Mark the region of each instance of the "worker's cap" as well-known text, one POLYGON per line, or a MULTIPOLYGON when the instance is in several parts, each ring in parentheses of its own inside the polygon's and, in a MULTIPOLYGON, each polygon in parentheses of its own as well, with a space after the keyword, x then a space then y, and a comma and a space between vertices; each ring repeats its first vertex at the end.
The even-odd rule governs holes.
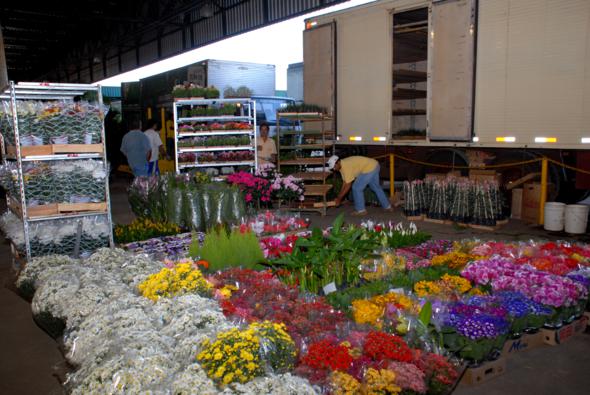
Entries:
POLYGON ((339 159, 339 157, 335 155, 334 155, 330 157, 327 162, 328 166, 329 171, 330 170, 334 169, 334 168, 336 164, 339 159))

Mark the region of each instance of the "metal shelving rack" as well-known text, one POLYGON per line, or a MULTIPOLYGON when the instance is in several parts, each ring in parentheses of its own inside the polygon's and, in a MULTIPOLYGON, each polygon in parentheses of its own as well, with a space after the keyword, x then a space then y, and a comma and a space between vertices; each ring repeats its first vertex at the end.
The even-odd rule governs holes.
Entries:
POLYGON ((192 99, 176 99, 173 106, 175 141, 175 169, 179 174, 183 169, 237 166, 248 166, 254 171, 258 164, 256 125, 256 103, 249 98, 227 99, 192 99), (251 144, 236 146, 209 146, 179 147, 179 141, 184 138, 222 136, 241 136, 245 135, 249 137, 251 144), (210 124, 212 122, 245 122, 249 124, 249 129, 225 130, 207 130, 191 132, 179 132, 179 125, 194 123, 210 124), (198 106, 207 108, 227 105, 237 105, 239 109, 239 115, 222 115, 181 117, 182 109, 187 107, 191 108, 198 106), (254 159, 243 161, 217 162, 199 162, 198 153, 204 153, 229 152, 252 151, 254 159), (196 160, 191 163, 179 163, 179 155, 183 153, 196 153, 196 160))
MULTIPOLYGON (((31 147, 21 147, 17 106, 17 100, 56 101, 72 101, 77 96, 81 96, 88 92, 95 92, 98 100, 101 117, 104 121, 102 92, 100 85, 80 84, 52 83, 20 82, 16 84, 10 81, 8 87, 0 91, 0 100, 9 100, 12 117, 12 125, 14 136, 14 146, 5 147, 4 130, 0 130, 0 149, 2 153, 2 161, 13 160, 17 163, 18 180, 20 199, 17 203, 7 195, 7 205, 10 210, 22 219, 24 233, 26 256, 27 262, 32 258, 29 224, 34 222, 102 216, 106 217, 109 230, 109 246, 114 247, 109 186, 108 167, 106 154, 104 122, 101 123, 101 144, 51 145, 31 147), (81 160, 82 159, 102 159, 105 172, 105 201, 97 204, 101 206, 79 211, 53 214, 30 214, 25 191, 25 181, 23 175, 23 162, 42 161, 81 160), (29 148, 40 148, 44 151, 57 152, 53 154, 46 153, 35 155, 36 151, 29 148)), ((81 221, 77 226, 81 227, 81 221)), ((92 207, 93 203, 87 206, 92 207)), ((12 252, 16 252, 15 247, 12 252)))
POLYGON ((277 123, 278 157, 277 164, 279 173, 283 172, 281 168, 286 166, 298 168, 296 172, 290 174, 304 181, 305 191, 303 195, 307 198, 320 199, 320 202, 304 203, 290 209, 301 211, 318 211, 324 216, 328 207, 326 197, 333 186, 326 181, 333 173, 327 169, 327 160, 334 152, 336 136, 334 131, 326 130, 326 125, 331 125, 332 117, 319 113, 285 113, 277 112, 277 123), (321 156, 309 156, 308 151, 323 151, 321 156), (285 152, 295 154, 286 158, 285 152), (281 122, 285 119, 289 122, 281 122))

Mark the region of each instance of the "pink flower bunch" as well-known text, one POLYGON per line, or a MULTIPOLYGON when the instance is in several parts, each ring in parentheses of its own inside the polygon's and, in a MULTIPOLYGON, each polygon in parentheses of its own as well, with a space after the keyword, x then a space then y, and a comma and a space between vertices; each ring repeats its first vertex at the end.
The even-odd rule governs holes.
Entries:
POLYGON ((588 290, 580 284, 575 282, 570 279, 538 270, 531 266, 514 264, 510 259, 499 257, 494 257, 490 259, 476 261, 467 266, 462 272, 462 276, 475 283, 483 285, 490 284, 494 291, 515 291, 520 292, 534 301, 545 305, 554 307, 571 306, 577 304, 579 300, 587 297, 588 290))
POLYGON ((291 235, 283 238, 275 237, 266 237, 259 240, 260 246, 263 251, 265 258, 275 258, 285 254, 291 254, 296 241, 298 239, 298 235, 291 235))
POLYGON ((392 362, 388 365, 389 370, 393 370, 396 374, 395 383, 404 390, 409 390, 421 394, 427 393, 427 387, 425 381, 425 373, 412 363, 392 362))
POLYGON ((242 171, 235 173, 228 176, 227 180, 230 184, 237 185, 244 193, 246 202, 251 204, 257 201, 262 202, 269 202, 271 199, 271 190, 269 181, 263 178, 254 175, 248 172, 242 171))

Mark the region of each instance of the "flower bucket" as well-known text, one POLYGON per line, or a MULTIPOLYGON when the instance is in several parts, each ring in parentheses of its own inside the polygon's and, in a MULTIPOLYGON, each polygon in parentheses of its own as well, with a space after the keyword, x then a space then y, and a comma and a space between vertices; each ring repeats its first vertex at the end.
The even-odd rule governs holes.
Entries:
POLYGON ((572 205, 567 205, 565 209, 565 232, 572 234, 582 234, 586 232, 587 223, 590 206, 577 204, 572 205))
POLYGON ((564 203, 554 202, 546 202, 544 209, 544 229, 550 231, 563 231, 564 227, 565 219, 565 210, 566 206, 564 203))

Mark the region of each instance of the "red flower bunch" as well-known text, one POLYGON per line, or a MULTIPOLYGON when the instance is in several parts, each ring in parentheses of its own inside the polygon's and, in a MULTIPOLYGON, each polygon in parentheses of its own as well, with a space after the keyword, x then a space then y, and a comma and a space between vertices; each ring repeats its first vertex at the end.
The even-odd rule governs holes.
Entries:
POLYGON ((377 361, 384 360, 384 359, 405 362, 410 362, 413 357, 411 350, 401 337, 387 333, 378 331, 372 331, 366 336, 363 353, 367 356, 377 361))
POLYGON ((226 316, 235 316, 245 319, 249 322, 267 320, 286 324, 288 333, 301 350, 305 339, 318 339, 335 332, 338 325, 346 322, 346 317, 342 312, 334 310, 322 297, 309 301, 299 298, 299 290, 295 287, 284 284, 271 273, 267 271, 261 272, 245 269, 231 269, 212 276, 211 280, 218 289, 226 285, 234 285, 239 289, 234 291, 229 300, 221 301, 221 308, 226 316))
POLYGON ((432 353, 424 352, 420 350, 415 350, 414 363, 417 367, 425 373, 427 381, 430 382, 430 386, 451 386, 457 379, 459 374, 454 365, 449 362, 446 358, 440 355, 432 353))
POLYGON ((323 340, 310 344, 307 354, 302 359, 302 363, 314 369, 325 369, 346 371, 351 366, 353 359, 349 352, 349 350, 346 346, 333 343, 329 340, 323 340))
POLYGON ((231 184, 236 185, 244 192, 246 203, 250 204, 264 202, 269 202, 271 199, 272 188, 270 182, 264 178, 258 177, 248 172, 241 171, 236 173, 232 174, 227 177, 227 181, 231 184))

